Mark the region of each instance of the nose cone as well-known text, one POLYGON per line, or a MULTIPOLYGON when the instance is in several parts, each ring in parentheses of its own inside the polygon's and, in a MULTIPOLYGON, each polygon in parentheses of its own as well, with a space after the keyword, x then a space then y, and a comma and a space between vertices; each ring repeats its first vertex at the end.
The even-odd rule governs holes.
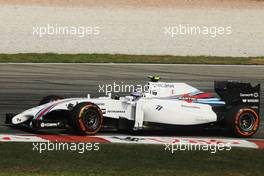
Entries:
POLYGON ((23 115, 20 114, 16 115, 16 116, 12 118, 12 124, 18 125, 16 124, 21 124, 30 119, 30 117, 28 116, 23 115))

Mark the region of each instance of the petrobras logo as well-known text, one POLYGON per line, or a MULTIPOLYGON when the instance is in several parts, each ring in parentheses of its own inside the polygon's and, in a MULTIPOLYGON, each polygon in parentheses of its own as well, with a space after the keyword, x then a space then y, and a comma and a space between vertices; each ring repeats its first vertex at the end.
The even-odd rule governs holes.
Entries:
POLYGON ((182 96, 178 98, 179 100, 192 101, 196 101, 197 99, 198 98, 188 97, 182 97, 182 96))
POLYGON ((187 105, 182 104, 181 107, 184 108, 190 108, 199 109, 201 108, 197 106, 187 105))

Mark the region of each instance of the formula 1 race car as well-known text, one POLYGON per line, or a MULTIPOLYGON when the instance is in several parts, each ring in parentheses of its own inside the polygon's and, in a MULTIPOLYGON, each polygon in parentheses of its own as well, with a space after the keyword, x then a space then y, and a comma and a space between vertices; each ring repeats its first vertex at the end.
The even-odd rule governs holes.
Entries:
POLYGON ((233 135, 240 137, 251 137, 258 129, 260 121, 259 113, 260 107, 260 85, 253 86, 249 83, 243 83, 231 81, 215 81, 215 90, 217 97, 203 92, 185 83, 175 83, 159 82, 159 77, 153 76, 148 83, 148 89, 144 92, 135 92, 128 96, 111 98, 111 95, 107 97, 91 98, 89 94, 84 98, 70 98, 64 99, 58 96, 51 95, 43 98, 38 105, 19 114, 6 114, 6 123, 15 126, 25 126, 35 130, 53 128, 70 128, 79 133, 79 134, 90 135, 96 134, 104 126, 112 125, 120 130, 132 130, 132 131, 144 129, 150 126, 163 126, 166 130, 166 126, 174 127, 179 126, 189 126, 193 127, 198 126, 206 127, 219 126, 227 130, 233 135))

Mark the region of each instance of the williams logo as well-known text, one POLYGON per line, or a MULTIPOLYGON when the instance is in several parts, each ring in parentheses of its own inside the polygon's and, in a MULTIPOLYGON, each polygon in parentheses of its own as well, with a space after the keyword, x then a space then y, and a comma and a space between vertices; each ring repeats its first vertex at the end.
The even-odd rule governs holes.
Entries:
POLYGON ((163 107, 160 105, 156 105, 156 108, 154 108, 158 111, 160 111, 163 107))

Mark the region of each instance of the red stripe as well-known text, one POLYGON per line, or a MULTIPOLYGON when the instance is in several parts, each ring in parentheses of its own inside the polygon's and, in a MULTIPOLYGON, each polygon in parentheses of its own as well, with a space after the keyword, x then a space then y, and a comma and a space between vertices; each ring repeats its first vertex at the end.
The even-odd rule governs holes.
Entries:
POLYGON ((254 143, 259 147, 257 148, 264 149, 264 140, 257 140, 251 139, 247 141, 249 141, 254 143))
POLYGON ((196 95, 192 96, 192 98, 200 99, 207 98, 212 98, 212 96, 207 93, 203 93, 196 95))
POLYGON ((98 137, 86 136, 70 136, 54 135, 36 135, 39 137, 43 139, 49 140, 51 142, 93 142, 104 143, 108 143, 111 142, 103 138, 98 137))
POLYGON ((198 99, 210 98, 214 97, 213 96, 207 93, 199 93, 201 94, 193 95, 192 96, 188 94, 183 95, 183 97, 193 98, 198 99))
POLYGON ((45 110, 41 112, 36 119, 37 120, 39 120, 41 116, 43 116, 53 105, 49 106, 48 108, 44 109, 45 110))

